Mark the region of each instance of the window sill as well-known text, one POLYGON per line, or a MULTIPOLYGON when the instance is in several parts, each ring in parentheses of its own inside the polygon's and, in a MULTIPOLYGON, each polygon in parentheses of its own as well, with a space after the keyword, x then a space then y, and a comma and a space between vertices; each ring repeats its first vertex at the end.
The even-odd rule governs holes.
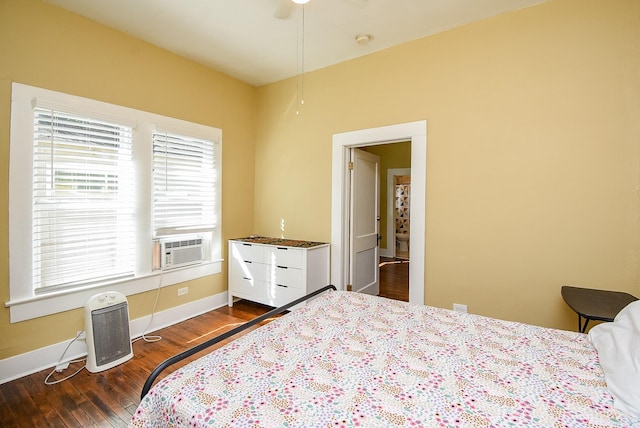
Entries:
POLYGON ((108 291, 118 291, 127 296, 191 280, 221 272, 221 260, 196 265, 167 271, 159 271, 143 276, 88 288, 67 290, 23 298, 15 299, 5 302, 5 306, 10 308, 10 322, 14 323, 83 307, 89 298, 98 293, 108 291))

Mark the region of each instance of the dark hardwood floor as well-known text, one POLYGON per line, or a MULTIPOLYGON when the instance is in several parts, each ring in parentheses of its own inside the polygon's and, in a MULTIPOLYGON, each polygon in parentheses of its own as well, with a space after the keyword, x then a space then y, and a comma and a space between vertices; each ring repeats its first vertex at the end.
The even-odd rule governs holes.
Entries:
POLYGON ((396 300, 409 301, 409 260, 401 259, 386 258, 382 257, 380 261, 380 296, 390 298, 396 300))
MULTIPOLYGON (((162 340, 150 343, 139 340, 133 343, 134 356, 131 360, 105 372, 93 373, 83 370, 70 379, 54 385, 45 385, 44 381, 51 369, 46 370, 0 385, 0 427, 126 427, 139 402, 140 391, 149 373, 160 363, 169 357, 264 313, 271 308, 242 300, 236 303, 233 308, 223 307, 153 333, 162 336, 162 340)), ((380 270, 380 296, 408 301, 408 261, 382 259, 380 270)), ((62 373, 56 375, 51 380, 59 379, 69 375, 85 363, 74 363, 62 373)), ((189 361, 171 367, 169 372, 189 361)))

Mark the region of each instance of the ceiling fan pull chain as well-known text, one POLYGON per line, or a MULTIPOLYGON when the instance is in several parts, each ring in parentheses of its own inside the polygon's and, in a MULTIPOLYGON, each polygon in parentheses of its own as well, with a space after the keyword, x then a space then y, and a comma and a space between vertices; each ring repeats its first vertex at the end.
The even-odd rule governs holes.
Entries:
POLYGON ((305 38, 304 40, 305 32, 305 4, 299 4, 298 7, 297 52, 297 71, 296 86, 297 106, 296 115, 300 115, 300 108, 304 103, 304 58, 305 38))

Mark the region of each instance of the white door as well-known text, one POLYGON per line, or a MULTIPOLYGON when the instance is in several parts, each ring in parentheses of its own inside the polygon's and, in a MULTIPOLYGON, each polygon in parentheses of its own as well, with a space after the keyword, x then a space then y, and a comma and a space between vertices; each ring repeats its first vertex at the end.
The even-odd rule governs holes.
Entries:
POLYGON ((350 282, 352 291, 375 295, 379 295, 379 249, 378 245, 379 229, 379 168, 380 160, 378 156, 358 149, 351 149, 351 156, 352 167, 351 174, 350 233, 350 282))

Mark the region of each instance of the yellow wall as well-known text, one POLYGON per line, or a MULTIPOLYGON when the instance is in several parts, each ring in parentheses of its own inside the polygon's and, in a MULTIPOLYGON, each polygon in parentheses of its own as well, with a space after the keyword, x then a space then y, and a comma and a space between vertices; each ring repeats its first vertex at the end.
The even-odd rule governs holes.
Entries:
POLYGON ((467 304, 470 312, 573 330, 577 320, 559 296, 562 284, 627 291, 640 297, 639 171, 640 159, 640 0, 552 0, 547 3, 488 19, 305 75, 305 103, 298 117, 295 113, 295 80, 284 81, 259 88, 256 152, 255 232, 276 235, 284 218, 288 237, 330 240, 331 188, 331 146, 334 133, 426 119, 428 123, 427 153, 425 302, 450 309, 453 302, 467 304))
MULTIPOLYGON (((8 238, 8 188, 10 97, 12 81, 86 97, 216 127, 223 129, 223 239, 250 233, 253 220, 254 153, 256 102, 255 88, 91 21, 37 0, 1 0, 0 5, 0 172, 0 302, 9 301, 8 238)), ((14 324, 9 324, 9 310, 2 305, 0 309, 0 360, 73 337, 77 330, 83 330, 83 311, 76 310, 14 324)), ((226 291, 226 264, 222 264, 224 273, 189 282, 189 295, 177 297, 176 286, 163 289, 158 302, 158 311, 226 291)), ((129 297, 131 319, 150 314, 156 293, 150 292, 129 297)), ((222 254, 226 257, 226 244, 222 254)))

